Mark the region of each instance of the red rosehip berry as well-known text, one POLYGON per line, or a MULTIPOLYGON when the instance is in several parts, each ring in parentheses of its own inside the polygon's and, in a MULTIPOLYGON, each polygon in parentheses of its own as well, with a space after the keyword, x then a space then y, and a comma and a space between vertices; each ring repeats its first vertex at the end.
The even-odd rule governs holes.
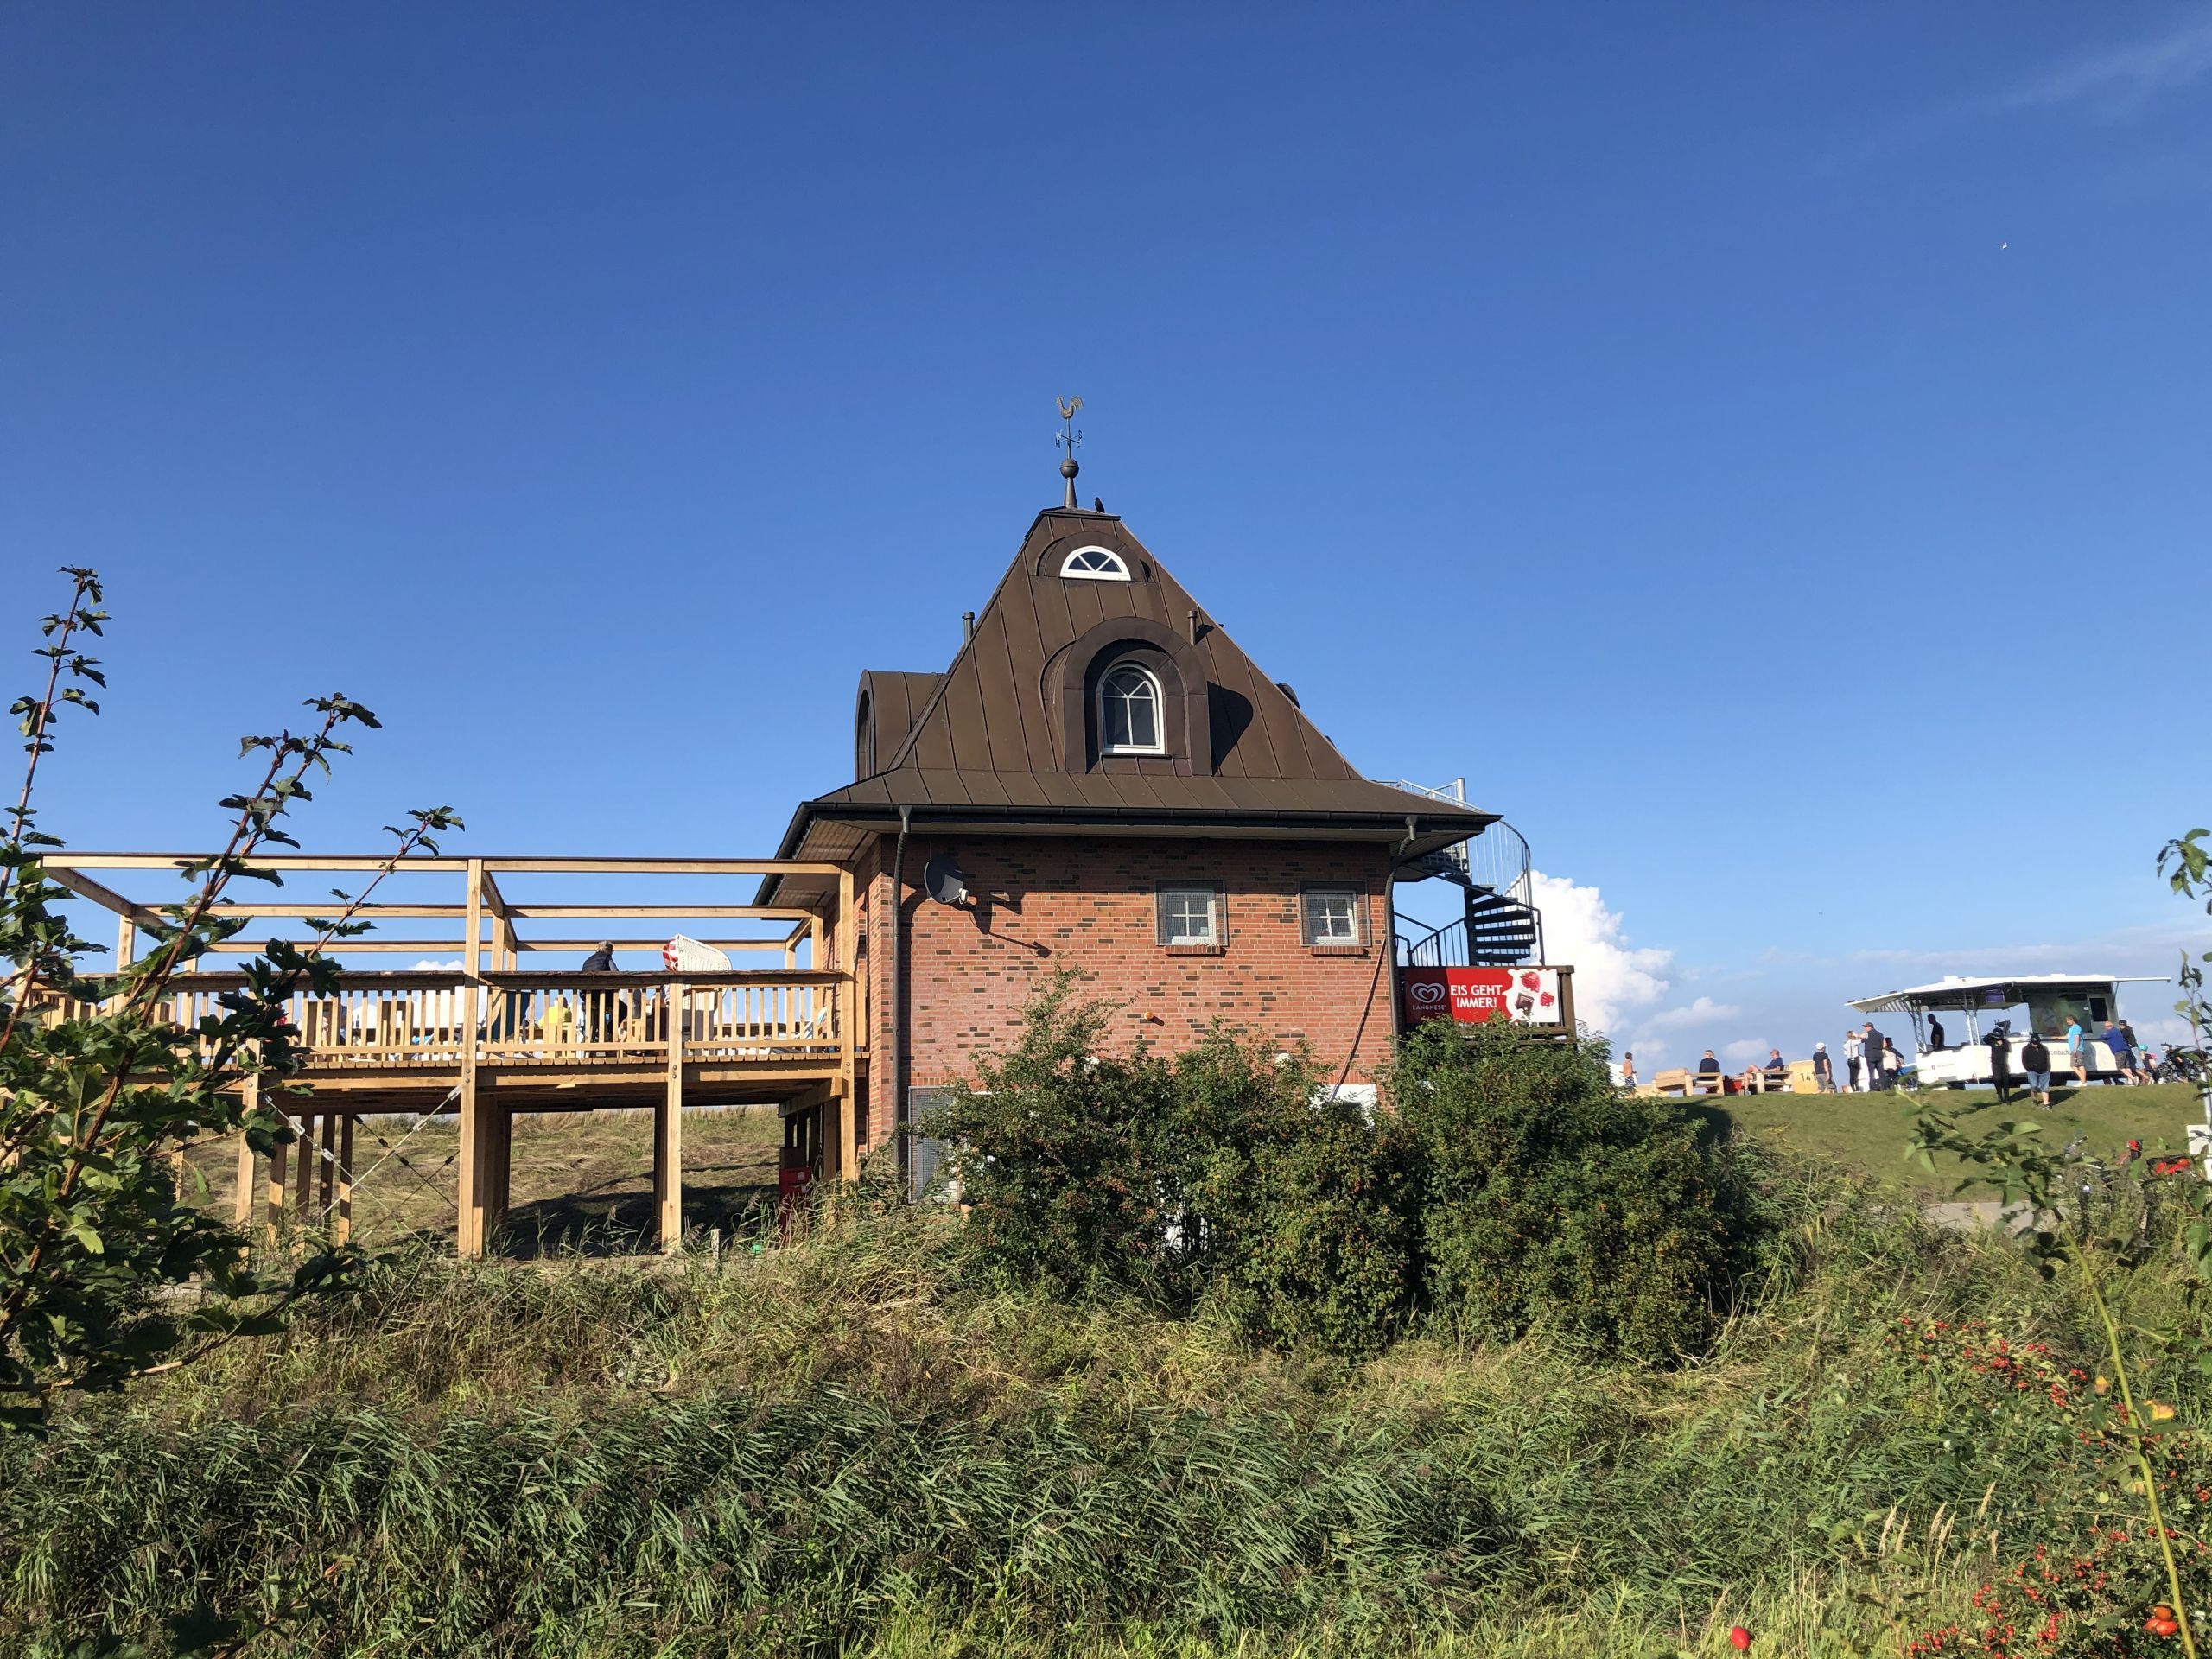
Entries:
POLYGON ((1732 1625, 1728 1631, 1728 1639, 1732 1646, 1739 1651, 1748 1650, 1751 1643, 1751 1634, 1742 1625, 1732 1625))

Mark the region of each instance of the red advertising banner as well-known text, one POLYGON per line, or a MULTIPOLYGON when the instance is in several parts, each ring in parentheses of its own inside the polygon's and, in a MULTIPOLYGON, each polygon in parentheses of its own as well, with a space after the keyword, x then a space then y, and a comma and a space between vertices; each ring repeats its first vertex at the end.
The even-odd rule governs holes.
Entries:
POLYGON ((1555 1025, 1563 1022, 1558 969, 1541 968, 1408 967, 1400 970, 1405 1021, 1409 1025, 1430 1019, 1450 1018, 1465 1024, 1504 1020, 1535 1025, 1555 1025))

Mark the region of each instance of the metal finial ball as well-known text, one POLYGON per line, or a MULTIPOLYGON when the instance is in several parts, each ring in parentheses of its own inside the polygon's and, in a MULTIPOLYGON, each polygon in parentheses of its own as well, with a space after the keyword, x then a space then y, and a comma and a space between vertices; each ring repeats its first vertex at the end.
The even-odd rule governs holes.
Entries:
POLYGON ((1079 465, 1071 455, 1061 463, 1059 471, 1064 479, 1073 480, 1079 474, 1079 465))

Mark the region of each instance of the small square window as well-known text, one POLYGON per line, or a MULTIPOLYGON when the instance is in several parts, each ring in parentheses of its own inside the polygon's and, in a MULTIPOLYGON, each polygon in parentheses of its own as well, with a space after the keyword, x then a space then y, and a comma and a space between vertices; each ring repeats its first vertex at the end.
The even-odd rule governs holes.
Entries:
POLYGON ((1314 889, 1304 894, 1305 943, 1310 946, 1359 946, 1362 943, 1359 913, 1359 893, 1350 889, 1314 889))
POLYGON ((1218 946, 1220 939, 1218 893, 1215 888, 1201 887, 1162 887, 1158 895, 1159 943, 1169 946, 1218 946))

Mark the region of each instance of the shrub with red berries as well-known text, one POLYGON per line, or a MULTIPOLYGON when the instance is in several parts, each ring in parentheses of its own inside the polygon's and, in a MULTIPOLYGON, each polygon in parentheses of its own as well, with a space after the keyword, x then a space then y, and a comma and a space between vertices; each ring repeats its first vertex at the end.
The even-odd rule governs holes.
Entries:
MULTIPOLYGON (((2178 1617, 2170 1603, 2162 1558, 2147 1522, 2094 1526, 2070 1547, 2040 1546, 1975 1590, 1972 1618, 1925 1632, 1904 1644, 1907 1659, 1972 1654, 1989 1659, 2133 1659, 2180 1652, 2178 1617)), ((1917 1320, 1908 1317, 1885 1338, 1888 1346, 1941 1377, 1970 1410, 2044 1419, 2087 1460, 2113 1464, 2113 1478, 2139 1490, 2139 1479, 2118 1464, 2130 1440, 2128 1413, 2091 1373, 2040 1342, 2013 1340, 1986 1321, 1917 1320)), ((2212 1510, 2212 1456, 2190 1435, 2150 1427, 2140 1438, 2171 1522, 2212 1510)), ((2168 1530, 2193 1608, 2212 1599, 2212 1550, 2170 1524, 2168 1530)), ((2143 1415, 2154 1423, 2173 1415, 2158 1402, 2146 1402, 2143 1415)))

